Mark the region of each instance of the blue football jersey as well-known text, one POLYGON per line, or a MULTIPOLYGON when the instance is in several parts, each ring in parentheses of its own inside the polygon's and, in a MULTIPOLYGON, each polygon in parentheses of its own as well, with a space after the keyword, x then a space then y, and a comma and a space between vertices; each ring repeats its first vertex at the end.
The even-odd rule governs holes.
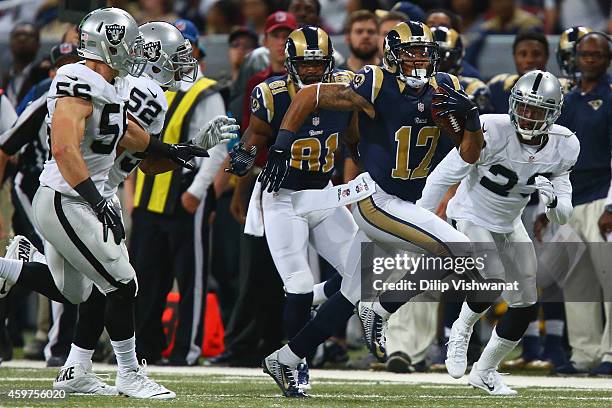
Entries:
MULTIPOLYGON (((324 188, 330 181, 334 168, 334 153, 339 146, 341 134, 348 128, 352 112, 319 109, 310 115, 296 134, 296 138, 293 142, 290 149, 291 155, 289 172, 280 187, 295 190, 324 188)), ((282 120, 297 90, 294 84, 286 75, 269 78, 253 89, 251 96, 251 113, 270 125, 273 130, 274 135, 278 134, 282 120)), ((332 82, 341 83, 347 83, 354 77, 351 71, 335 70, 332 75, 332 82)))
POLYGON ((373 105, 376 117, 372 118, 362 112, 359 116, 359 130, 360 134, 359 151, 364 168, 384 191, 405 200, 413 202, 420 198, 428 174, 454 146, 448 137, 441 137, 441 129, 435 125, 431 113, 431 104, 432 96, 439 85, 445 82, 456 89, 461 88, 457 77, 444 73, 437 73, 417 95, 395 76, 379 66, 370 65, 357 72, 350 85, 354 91, 363 97, 373 105))
POLYGON ((509 100, 511 89, 519 78, 519 74, 499 74, 491 79, 488 84, 491 96, 491 102, 495 111, 491 113, 507 114, 509 111, 509 100))

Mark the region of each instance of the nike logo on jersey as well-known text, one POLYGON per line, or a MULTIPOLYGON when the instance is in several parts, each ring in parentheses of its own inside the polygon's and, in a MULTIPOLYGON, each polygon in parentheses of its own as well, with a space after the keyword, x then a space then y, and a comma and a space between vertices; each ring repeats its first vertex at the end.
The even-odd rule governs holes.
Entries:
POLYGON ((67 75, 66 76, 66 77, 74 81, 78 81, 78 77, 74 76, 75 77, 67 75))
POLYGON ((157 97, 157 94, 153 93, 148 87, 147 89, 154 99, 158 98, 157 97))

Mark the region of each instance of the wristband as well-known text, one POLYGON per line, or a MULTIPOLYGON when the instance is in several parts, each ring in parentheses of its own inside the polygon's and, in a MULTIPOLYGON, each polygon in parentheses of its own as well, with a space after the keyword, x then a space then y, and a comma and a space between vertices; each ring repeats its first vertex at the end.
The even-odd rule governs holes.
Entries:
POLYGON ((147 147, 144 153, 148 154, 159 155, 166 157, 168 154, 168 145, 164 143, 160 140, 154 137, 150 137, 149 145, 147 147))
POLYGON ((100 202, 104 201, 104 199, 99 192, 96 187, 94 183, 90 177, 89 177, 83 181, 75 186, 74 189, 78 194, 88 202, 91 206, 95 208, 100 202))
POLYGON ((278 132, 276 140, 274 144, 275 145, 284 148, 289 149, 295 138, 295 133, 285 129, 280 129, 278 132))
POLYGON ((465 130, 469 131, 470 132, 475 132, 481 129, 481 124, 479 118, 479 114, 478 109, 474 107, 474 108, 468 111, 466 118, 465 126, 465 130))

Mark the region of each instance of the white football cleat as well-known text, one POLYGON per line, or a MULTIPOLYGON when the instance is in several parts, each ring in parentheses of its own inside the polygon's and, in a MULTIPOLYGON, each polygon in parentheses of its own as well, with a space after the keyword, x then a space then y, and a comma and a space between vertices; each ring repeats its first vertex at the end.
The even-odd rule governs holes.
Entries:
POLYGON ((452 326, 448 342, 447 343, 447 354, 445 364, 448 372, 451 377, 458 379, 464 375, 467 368, 467 351, 473 328, 465 328, 464 324, 456 320, 452 326))
MULTIPOLYGON (((38 251, 31 242, 25 237, 20 235, 17 235, 12 238, 6 249, 5 259, 20 260, 24 262, 32 262, 34 254, 38 251)), ((0 278, 0 299, 6 297, 14 284, 3 278, 0 278)))
POLYGON ((131 397, 145 399, 172 399, 176 397, 176 394, 148 377, 146 373, 146 361, 143 360, 142 366, 139 366, 137 370, 126 372, 118 371, 115 384, 119 395, 125 395, 131 397))
POLYGON ((116 387, 108 385, 89 368, 85 368, 82 364, 77 363, 73 365, 61 367, 56 378, 53 383, 53 390, 62 390, 69 394, 75 393, 82 394, 111 395, 119 395, 116 387))
POLYGON ((508 387, 502 380, 502 376, 495 369, 479 370, 475 362, 468 378, 468 383, 474 387, 479 388, 487 392, 488 394, 498 396, 514 396, 518 394, 516 391, 508 387))

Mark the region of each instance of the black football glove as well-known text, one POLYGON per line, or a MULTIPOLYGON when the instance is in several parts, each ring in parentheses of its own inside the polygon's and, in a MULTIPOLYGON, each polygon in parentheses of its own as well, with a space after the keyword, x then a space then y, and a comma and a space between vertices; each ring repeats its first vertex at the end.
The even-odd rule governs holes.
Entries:
POLYGON ((289 170, 289 163, 290 155, 288 149, 274 145, 270 147, 266 164, 258 179, 262 183, 261 187, 263 192, 268 187, 268 192, 279 192, 280 186, 287 175, 289 170))
POLYGON ((257 154, 257 150, 256 146, 252 146, 249 150, 245 150, 243 142, 239 142, 233 146, 229 154, 230 159, 229 166, 225 171, 234 174, 238 176, 244 176, 250 169, 253 165, 257 154))
POLYGON ((74 190, 89 203, 103 227, 103 238, 106 243, 108 239, 108 229, 113 233, 114 241, 118 246, 125 237, 125 232, 119 211, 114 205, 112 201, 103 198, 100 194, 91 178, 89 177, 74 187, 74 190))
POLYGON ((125 230, 119 213, 111 201, 104 199, 92 207, 103 227, 103 238, 106 243, 108 239, 108 231, 110 230, 113 235, 114 241, 118 246, 125 237, 125 230))
POLYGON ((166 157, 183 167, 190 170, 194 170, 195 166, 191 161, 196 157, 210 157, 206 149, 190 143, 181 143, 179 144, 168 144, 166 157))
POLYGON ((449 94, 441 93, 435 93, 432 98, 433 106, 434 107, 441 110, 438 116, 444 116, 452 113, 462 117, 466 118, 465 127, 468 131, 474 132, 480 129, 479 113, 476 104, 470 100, 467 94, 462 90, 457 91, 451 86, 445 83, 440 86, 449 94))

